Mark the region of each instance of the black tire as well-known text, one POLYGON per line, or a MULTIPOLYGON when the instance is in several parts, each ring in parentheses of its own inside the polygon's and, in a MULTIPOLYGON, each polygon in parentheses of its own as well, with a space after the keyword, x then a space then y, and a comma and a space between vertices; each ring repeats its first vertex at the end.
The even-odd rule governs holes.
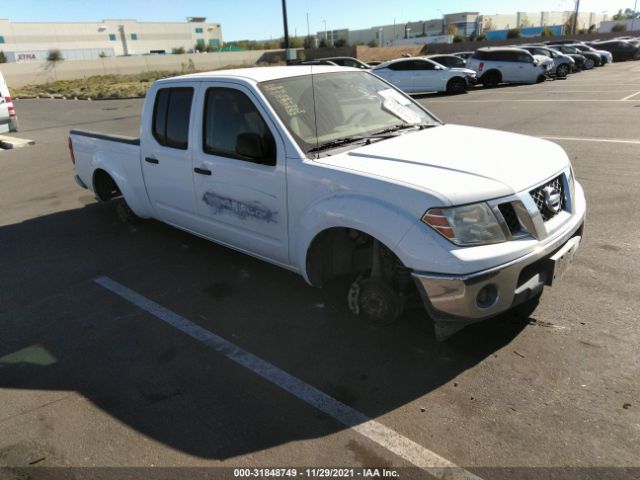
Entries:
POLYGON ((360 313, 372 324, 376 326, 383 326, 392 323, 396 320, 401 317, 404 307, 403 300, 393 288, 393 287, 383 280, 376 278, 370 278, 360 282, 359 288, 358 303, 360 313))
POLYGON ((446 88, 446 92, 449 94, 458 94, 465 93, 467 89, 466 83, 464 79, 460 77, 452 77, 448 82, 446 88))
POLYGON ((116 200, 116 213, 119 221, 124 224, 129 225, 138 224, 142 219, 136 215, 130 208, 123 197, 116 200))
POLYGON ((586 70, 590 70, 594 68, 595 64, 594 60, 590 58, 587 58, 584 63, 584 67, 582 67, 586 70))
POLYGON ((493 70, 486 73, 482 76, 480 80, 484 87, 490 88, 495 87, 499 84, 501 80, 501 74, 497 71, 493 70))
POLYGON ((571 69, 571 67, 567 64, 560 64, 556 69, 556 76, 561 78, 565 77, 570 73, 571 69))

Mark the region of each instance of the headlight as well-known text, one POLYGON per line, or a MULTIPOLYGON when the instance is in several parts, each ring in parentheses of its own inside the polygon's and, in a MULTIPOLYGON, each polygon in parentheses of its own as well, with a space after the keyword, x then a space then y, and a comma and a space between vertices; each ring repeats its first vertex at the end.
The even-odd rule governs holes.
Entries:
POLYGON ((506 241, 505 235, 498 221, 489 206, 485 202, 466 206, 447 208, 432 208, 423 215, 421 220, 456 245, 467 246, 489 244, 506 241))

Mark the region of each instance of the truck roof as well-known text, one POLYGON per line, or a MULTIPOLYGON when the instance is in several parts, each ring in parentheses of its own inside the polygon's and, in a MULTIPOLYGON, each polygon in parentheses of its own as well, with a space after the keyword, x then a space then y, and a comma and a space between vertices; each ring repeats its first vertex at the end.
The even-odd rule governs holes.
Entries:
POLYGON ((360 72, 363 70, 355 68, 327 65, 292 65, 290 66, 254 67, 220 70, 190 74, 159 80, 159 82, 164 82, 174 80, 195 80, 229 78, 240 78, 256 82, 260 82, 283 78, 293 77, 306 75, 348 71, 360 72))

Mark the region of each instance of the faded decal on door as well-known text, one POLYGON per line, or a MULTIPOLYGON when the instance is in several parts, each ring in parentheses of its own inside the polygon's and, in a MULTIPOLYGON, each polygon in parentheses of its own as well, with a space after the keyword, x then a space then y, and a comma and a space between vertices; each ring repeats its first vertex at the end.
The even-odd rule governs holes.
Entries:
POLYGON ((228 213, 241 219, 253 218, 264 221, 268 223, 277 223, 277 216, 278 212, 270 209, 258 201, 242 201, 218 195, 214 192, 209 191, 204 193, 202 200, 211 208, 214 214, 228 213))

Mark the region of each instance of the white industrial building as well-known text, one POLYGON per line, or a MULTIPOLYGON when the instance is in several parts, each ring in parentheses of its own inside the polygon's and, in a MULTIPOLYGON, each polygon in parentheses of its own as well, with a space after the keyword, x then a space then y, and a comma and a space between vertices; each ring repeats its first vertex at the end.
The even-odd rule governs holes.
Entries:
POLYGON ((58 49, 65 60, 97 58, 101 56, 116 56, 171 53, 175 49, 193 50, 197 46, 204 48, 208 46, 215 48, 223 46, 221 24, 206 22, 206 17, 190 17, 184 22, 140 22, 128 19, 109 19, 98 22, 13 22, 0 18, 0 48, 9 62, 26 62, 46 60, 49 50, 58 49))
MULTIPOLYGON (((441 36, 447 34, 467 36, 478 34, 488 31, 515 28, 540 27, 564 25, 569 21, 573 12, 569 11, 552 12, 548 11, 539 12, 518 12, 511 14, 480 14, 480 12, 464 12, 445 14, 440 18, 423 21, 415 21, 375 26, 369 28, 356 30, 343 29, 317 32, 316 39, 327 38, 329 42, 340 38, 346 40, 350 44, 362 43, 366 44, 373 41, 382 46, 392 45, 403 39, 419 37, 441 36)), ((602 13, 588 12, 580 12, 578 16, 577 28, 586 30, 595 25, 596 29, 608 16, 602 13)))

